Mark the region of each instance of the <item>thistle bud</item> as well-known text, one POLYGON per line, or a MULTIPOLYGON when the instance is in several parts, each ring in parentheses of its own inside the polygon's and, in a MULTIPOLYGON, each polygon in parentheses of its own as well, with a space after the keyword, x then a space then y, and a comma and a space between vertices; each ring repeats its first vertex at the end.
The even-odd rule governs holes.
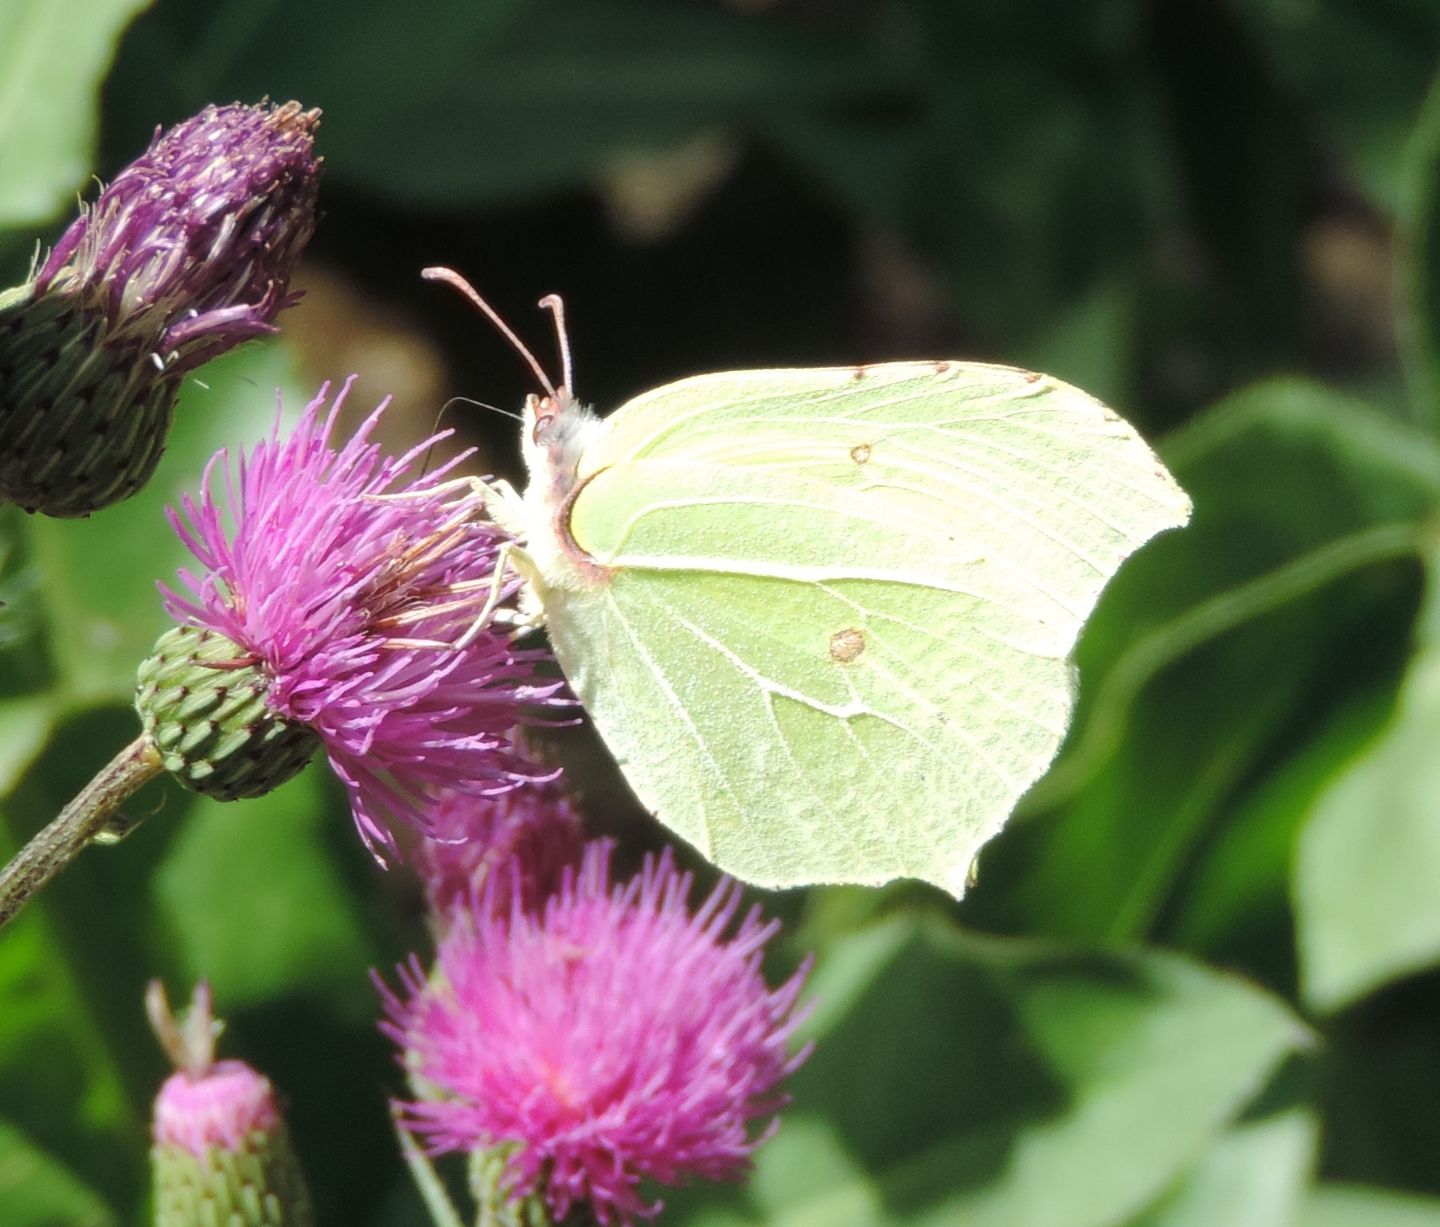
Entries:
POLYGON ((166 770, 192 791, 226 801, 265 794, 293 776, 308 762, 321 741, 308 727, 279 715, 267 702, 271 684, 258 659, 218 632, 183 624, 164 633, 138 672, 136 705, 151 743, 160 754, 166 770))
POLYGON ((162 454, 182 375, 246 339, 274 331, 273 318, 298 297, 287 290, 291 273, 314 228, 318 170, 312 140, 319 113, 292 102, 281 106, 213 106, 155 138, 146 153, 122 171, 68 229, 28 282, 0 296, 0 498, 54 516, 82 516, 130 496, 147 481, 162 454))
POLYGON ((159 1038, 179 1068, 161 1087, 154 1105, 152 1164, 156 1227, 193 1227, 197 1224, 222 1224, 226 1227, 311 1227, 313 1216, 307 1190, 269 1080, 239 1060, 214 1061, 213 1046, 221 1027, 213 1021, 209 990, 203 983, 196 988, 194 1003, 181 1024, 171 1015, 162 986, 153 981, 147 993, 147 1009, 159 1038))

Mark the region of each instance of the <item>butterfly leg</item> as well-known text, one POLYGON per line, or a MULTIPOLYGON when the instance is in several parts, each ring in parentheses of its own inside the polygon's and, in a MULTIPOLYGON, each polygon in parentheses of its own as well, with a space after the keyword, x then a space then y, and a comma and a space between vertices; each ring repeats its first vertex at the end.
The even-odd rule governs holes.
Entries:
POLYGON ((486 601, 465 632, 453 646, 458 650, 469 646, 488 625, 508 625, 516 635, 527 633, 543 624, 543 614, 533 587, 536 575, 533 563, 523 549, 511 542, 505 542, 498 551, 486 601), (504 598, 505 576, 512 568, 525 582, 521 597, 521 609, 500 609, 500 603, 504 598))

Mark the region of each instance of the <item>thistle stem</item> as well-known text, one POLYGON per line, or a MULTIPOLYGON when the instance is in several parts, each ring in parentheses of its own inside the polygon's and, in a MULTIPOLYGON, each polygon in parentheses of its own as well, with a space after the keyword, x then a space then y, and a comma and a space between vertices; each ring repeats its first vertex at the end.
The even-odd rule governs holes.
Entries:
POLYGON ((392 1124, 399 1142, 401 1152, 435 1227, 464 1227, 463 1221, 454 1206, 439 1175, 415 1138, 405 1126, 397 1105, 391 1104, 392 1124))
POLYGON ((160 755, 147 736, 140 736, 102 769, 53 821, 34 836, 0 872, 0 928, 16 915, 28 900, 77 857, 81 851, 101 833, 114 816, 120 805, 144 784, 164 770, 160 755))

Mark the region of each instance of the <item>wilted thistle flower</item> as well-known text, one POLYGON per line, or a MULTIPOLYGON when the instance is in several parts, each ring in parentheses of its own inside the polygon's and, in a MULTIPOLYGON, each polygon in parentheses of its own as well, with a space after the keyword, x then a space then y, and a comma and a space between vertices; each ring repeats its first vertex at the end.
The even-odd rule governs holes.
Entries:
POLYGON ((289 277, 314 228, 318 173, 312 138, 320 113, 291 102, 281 106, 212 106, 155 138, 147 151, 114 179, 68 229, 28 282, 0 296, 0 498, 55 516, 81 516, 130 496, 147 481, 162 453, 182 375, 248 338, 274 331, 273 318, 297 297, 288 292, 289 277))
POLYGON ((160 984, 152 981, 146 999, 153 1027, 178 1069, 160 1088, 154 1103, 152 1160, 156 1227, 189 1227, 209 1223, 238 1227, 307 1227, 313 1220, 309 1196, 270 1082, 246 1063, 236 1060, 214 1061, 213 1046, 221 1026, 212 1019, 209 988, 201 983, 183 1024, 175 1022, 160 984))
POLYGON ((416 843, 415 858, 433 912, 442 925, 455 907, 465 907, 483 896, 499 914, 509 913, 513 902, 526 911, 537 910, 560 885, 566 869, 579 863, 584 847, 582 824, 560 780, 525 781, 502 795, 476 797, 457 793, 441 800, 432 810, 427 833, 416 843))
POLYGON ((170 521, 204 569, 180 572, 187 596, 162 587, 167 609, 182 625, 164 635, 140 672, 137 705, 167 768, 194 790, 227 799, 267 791, 302 766, 309 750, 322 746, 348 791, 357 826, 372 852, 393 851, 392 819, 405 819, 424 831, 436 800, 455 792, 484 796, 545 773, 516 748, 510 734, 540 706, 565 704, 558 682, 537 679, 541 650, 519 650, 484 614, 519 587, 513 572, 496 573, 505 536, 485 518, 483 497, 468 482, 443 480, 454 461, 425 476, 417 473, 434 438, 398 458, 387 458, 369 439, 384 403, 338 451, 330 443, 348 384, 326 413, 327 386, 286 438, 279 426, 231 471, 225 450, 209 463, 199 501, 187 496, 170 521), (214 488, 223 481, 234 523, 228 524, 214 488))
POLYGON ((692 1177, 727 1180, 742 1175, 785 1100, 779 1085, 807 1054, 787 1054, 804 968, 773 991, 760 972, 763 947, 777 929, 752 909, 734 926, 740 904, 739 885, 723 880, 693 914, 686 905, 692 878, 676 869, 668 851, 625 884, 611 886, 609 841, 594 841, 540 913, 497 913, 482 896, 444 932, 430 977, 415 959, 401 970, 401 993, 382 988, 388 1019, 381 1027, 402 1047, 402 1061, 422 1098, 403 1106, 404 1119, 437 1152, 467 1152, 480 1168, 496 1153, 506 1156, 505 1186, 512 1200, 539 1194, 556 1221, 585 1203, 600 1224, 625 1223, 660 1211, 639 1188, 643 1180, 673 1185, 692 1177))

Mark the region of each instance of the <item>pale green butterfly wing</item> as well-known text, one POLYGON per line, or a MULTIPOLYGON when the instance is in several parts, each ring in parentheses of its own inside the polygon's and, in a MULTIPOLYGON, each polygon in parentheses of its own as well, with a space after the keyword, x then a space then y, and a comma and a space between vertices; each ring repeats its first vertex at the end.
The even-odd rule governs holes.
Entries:
POLYGON ((857 369, 736 372, 688 379, 641 396, 616 412, 582 450, 567 522, 574 544, 609 572, 608 582, 584 591, 541 586, 547 622, 561 667, 643 803, 725 870, 764 886, 919 877, 960 895, 976 853, 1055 755, 1073 700, 1068 654, 1103 585, 1139 543, 1188 517, 1188 501, 1145 444, 1112 412, 1070 386, 1007 367, 905 363, 857 369))

